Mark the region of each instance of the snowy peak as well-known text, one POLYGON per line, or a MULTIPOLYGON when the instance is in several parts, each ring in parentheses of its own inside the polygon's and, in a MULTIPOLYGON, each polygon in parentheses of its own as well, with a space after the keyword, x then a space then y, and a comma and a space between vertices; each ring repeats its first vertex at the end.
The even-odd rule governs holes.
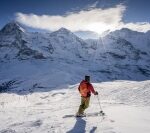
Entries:
POLYGON ((0 32, 3 34, 16 34, 21 33, 26 31, 19 25, 20 24, 14 21, 12 22, 11 22, 5 25, 0 32))
POLYGON ((75 35, 69 30, 65 28, 60 28, 60 29, 51 33, 51 35, 58 36, 73 36, 71 35, 75 36, 77 35, 75 35))
POLYGON ((127 32, 133 32, 133 31, 127 28, 122 28, 121 30, 117 30, 117 31, 129 33, 127 32))
POLYGON ((119 30, 114 31, 116 32, 120 32, 129 33, 135 33, 133 34, 138 33, 143 33, 141 32, 135 31, 127 28, 123 28, 119 30))
POLYGON ((126 37, 130 38, 131 36, 142 35, 146 33, 134 31, 127 28, 122 28, 122 29, 111 32, 110 33, 109 35, 117 37, 126 38, 126 37))
POLYGON ((58 32, 66 33, 70 33, 71 31, 67 29, 62 27, 62 28, 59 29, 58 32))

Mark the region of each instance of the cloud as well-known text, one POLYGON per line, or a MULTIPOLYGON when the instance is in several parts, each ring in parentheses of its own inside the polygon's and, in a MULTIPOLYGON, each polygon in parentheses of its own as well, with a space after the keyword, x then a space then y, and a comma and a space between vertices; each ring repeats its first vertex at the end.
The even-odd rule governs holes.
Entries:
POLYGON ((101 33, 105 31, 108 30, 112 31, 120 28, 125 27, 141 31, 141 28, 144 32, 145 31, 150 28, 150 24, 148 23, 127 23, 125 24, 122 19, 123 17, 123 15, 126 9, 126 6, 122 5, 118 5, 114 7, 105 9, 97 8, 95 7, 97 3, 98 2, 96 2, 88 10, 84 10, 76 12, 72 12, 68 13, 63 16, 57 15, 51 16, 53 15, 40 15, 32 14, 16 13, 16 20, 23 24, 33 28, 43 29, 53 31, 57 30, 62 27, 66 28, 72 31, 85 30, 96 31, 94 32, 101 33))

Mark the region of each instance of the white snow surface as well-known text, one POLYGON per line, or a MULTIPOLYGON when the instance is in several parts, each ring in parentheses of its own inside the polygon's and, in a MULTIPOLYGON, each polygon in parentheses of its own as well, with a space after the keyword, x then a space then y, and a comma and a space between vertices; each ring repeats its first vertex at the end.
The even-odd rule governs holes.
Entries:
MULTIPOLYGON (((93 83, 93 85, 99 93, 99 97, 101 102, 102 108, 106 115, 104 119, 100 116, 90 116, 81 118, 69 117, 66 116, 70 115, 74 115, 77 111, 80 104, 80 96, 78 90, 77 91, 78 84, 72 85, 58 89, 47 92, 40 92, 32 93, 25 95, 20 95, 13 93, 4 93, 0 94, 0 122, 1 124, 0 129, 0 133, 149 133, 150 131, 150 85, 150 81, 134 82, 136 81, 116 81, 112 82, 93 83)), ((86 113, 94 113, 100 111, 98 101, 96 96, 92 95, 91 97, 90 106, 86 111, 86 113)))

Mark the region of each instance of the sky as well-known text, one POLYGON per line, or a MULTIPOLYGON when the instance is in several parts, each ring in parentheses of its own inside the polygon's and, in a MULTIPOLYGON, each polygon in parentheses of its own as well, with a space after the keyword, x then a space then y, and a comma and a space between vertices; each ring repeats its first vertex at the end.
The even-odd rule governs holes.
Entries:
POLYGON ((100 34, 105 31, 111 31, 123 28, 128 28, 136 31, 147 32, 150 28, 150 1, 148 0, 0 0, 0 29, 7 23, 13 20, 17 21, 26 26, 37 29, 55 31, 62 27, 66 28, 72 31, 77 31, 81 30, 86 32, 87 30, 96 32, 100 34))

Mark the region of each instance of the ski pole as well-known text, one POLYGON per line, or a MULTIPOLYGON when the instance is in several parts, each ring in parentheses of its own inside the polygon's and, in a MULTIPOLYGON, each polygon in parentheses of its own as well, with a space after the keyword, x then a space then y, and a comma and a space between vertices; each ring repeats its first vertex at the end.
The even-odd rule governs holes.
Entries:
POLYGON ((105 114, 102 109, 102 106, 101 105, 99 96, 97 95, 98 102, 100 110, 100 114, 102 115, 106 115, 105 114))

